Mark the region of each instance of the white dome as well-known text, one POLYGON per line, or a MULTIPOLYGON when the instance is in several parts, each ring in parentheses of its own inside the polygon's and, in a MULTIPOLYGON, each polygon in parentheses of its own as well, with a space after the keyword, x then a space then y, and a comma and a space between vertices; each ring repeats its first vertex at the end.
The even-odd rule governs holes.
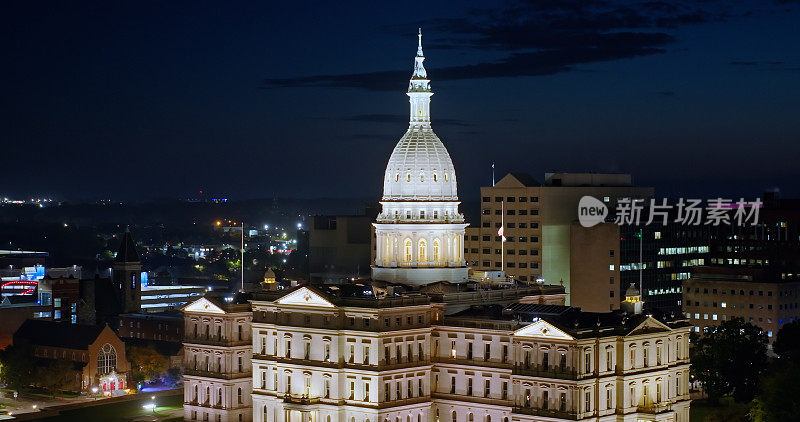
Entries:
POLYGON ((396 145, 390 158, 385 172, 383 201, 403 200, 457 201, 457 186, 454 167, 448 151, 429 125, 412 125, 396 145))

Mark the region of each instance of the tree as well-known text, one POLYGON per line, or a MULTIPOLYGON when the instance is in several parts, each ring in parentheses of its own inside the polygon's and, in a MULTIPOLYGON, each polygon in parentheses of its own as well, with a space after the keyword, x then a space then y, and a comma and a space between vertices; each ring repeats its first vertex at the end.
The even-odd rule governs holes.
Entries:
POLYGON ((778 355, 781 360, 788 361, 800 359, 800 321, 795 321, 790 323, 786 324, 778 331, 776 339, 773 345, 773 351, 778 355))
POLYGON ((800 364, 793 362, 778 362, 768 376, 764 377, 761 384, 761 392, 754 402, 754 406, 750 413, 751 420, 758 422, 774 422, 794 420, 800 413, 800 385, 797 381, 800 377, 800 364))
POLYGON ((692 335, 691 362, 691 372, 701 384, 711 403, 717 403, 722 396, 732 394, 735 400, 740 402, 752 400, 757 393, 759 377, 763 374, 767 366, 767 336, 761 329, 738 318, 723 322, 720 326, 707 328, 703 337, 692 335))
POLYGON ((30 385, 33 379, 34 373, 33 361, 28 350, 17 346, 9 345, 0 355, 0 378, 9 388, 18 389, 30 385))
POLYGON ((54 397, 58 392, 74 385, 76 378, 76 371, 73 363, 69 361, 60 359, 48 360, 44 365, 37 367, 37 377, 38 384, 48 390, 54 397))
POLYGON ((784 325, 778 333, 772 349, 779 357, 771 366, 769 373, 762 379, 760 395, 754 400, 754 405, 750 415, 751 420, 758 422, 767 422, 793 420, 800 412, 800 385, 797 381, 800 377, 800 335, 800 322, 796 321, 784 325))
POLYGON ((151 344, 147 346, 131 346, 127 353, 127 356, 131 364, 132 372, 132 377, 135 382, 144 381, 149 381, 168 369, 168 359, 157 352, 151 344))

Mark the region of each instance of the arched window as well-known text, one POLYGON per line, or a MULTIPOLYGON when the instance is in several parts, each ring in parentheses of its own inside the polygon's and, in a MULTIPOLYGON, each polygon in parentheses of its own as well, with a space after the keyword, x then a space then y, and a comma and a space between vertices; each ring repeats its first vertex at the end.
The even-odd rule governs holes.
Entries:
POLYGON ((451 421, 453 422, 457 422, 457 414, 455 410, 453 410, 451 416, 451 421))
POLYGON ((424 173, 421 173, 420 176, 420 181, 423 182, 424 182, 424 173))
POLYGON ((243 402, 242 392, 241 388, 238 388, 237 393, 237 398, 238 404, 242 404, 243 402))
POLYGON ((396 182, 399 182, 399 175, 400 177, 399 173, 397 173, 395 179, 396 182))
POLYGON ((406 239, 404 243, 405 243, 405 261, 409 262, 412 261, 412 243, 410 239, 406 239))
POLYGON ((448 174, 446 173, 444 173, 444 181, 447 182, 448 180, 448 174))
POLYGON ((411 180, 411 175, 409 172, 407 175, 407 182, 410 182, 411 180))
POLYGON ((468 416, 468 422, 473 422, 474 420, 473 413, 469 413, 468 416))
POLYGON ((436 182, 438 181, 438 178, 436 173, 434 173, 433 176, 433 181, 436 182))
POLYGON ((424 239, 420 239, 418 245, 418 261, 426 261, 427 259, 427 253, 426 255, 427 248, 427 244, 425 240, 424 239))
POLYGON ((116 369, 116 360, 117 356, 114 347, 107 343, 103 345, 98 355, 98 373, 101 375, 105 375, 110 373, 116 369))
MULTIPOLYGON (((263 421, 266 422, 267 422, 268 418, 268 406, 264 405, 263 408, 263 421)), ((330 422, 330 416, 328 416, 328 422, 330 422)))
POLYGON ((193 397, 193 401, 195 401, 195 403, 198 399, 198 386, 196 385, 194 385, 193 397))
POLYGON ((433 241, 433 261, 438 261, 440 260, 439 247, 440 247, 438 238, 433 241))
POLYGON ((217 405, 222 405, 222 390, 221 387, 218 391, 217 405))
POLYGON ((491 416, 487 414, 486 417, 486 422, 491 422, 491 416))

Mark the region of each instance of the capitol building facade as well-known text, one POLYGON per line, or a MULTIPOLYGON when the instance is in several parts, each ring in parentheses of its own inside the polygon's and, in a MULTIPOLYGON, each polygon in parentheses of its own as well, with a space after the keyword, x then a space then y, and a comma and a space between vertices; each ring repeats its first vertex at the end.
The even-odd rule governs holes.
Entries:
POLYGON ((681 315, 643 314, 639 291, 630 287, 619 311, 595 313, 564 305, 563 289, 556 286, 499 287, 470 292, 463 242, 466 223, 458 208, 456 172, 446 148, 430 127, 430 91, 420 37, 413 74, 409 85, 410 125, 391 155, 383 180, 382 209, 375 222, 376 254, 371 281, 341 285, 310 284, 225 298, 204 297, 184 307, 186 364, 184 419, 223 422, 391 422, 676 421, 689 422, 689 325, 681 315), (450 295, 443 293, 443 286, 465 286, 450 295))

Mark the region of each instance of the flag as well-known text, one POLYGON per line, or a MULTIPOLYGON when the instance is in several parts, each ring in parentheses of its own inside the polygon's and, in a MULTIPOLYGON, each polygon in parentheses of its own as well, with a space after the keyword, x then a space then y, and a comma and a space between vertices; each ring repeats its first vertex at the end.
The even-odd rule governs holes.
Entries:
POLYGON ((506 242, 506 238, 504 235, 504 228, 501 226, 498 231, 498 236, 500 236, 502 241, 502 242, 506 242))

